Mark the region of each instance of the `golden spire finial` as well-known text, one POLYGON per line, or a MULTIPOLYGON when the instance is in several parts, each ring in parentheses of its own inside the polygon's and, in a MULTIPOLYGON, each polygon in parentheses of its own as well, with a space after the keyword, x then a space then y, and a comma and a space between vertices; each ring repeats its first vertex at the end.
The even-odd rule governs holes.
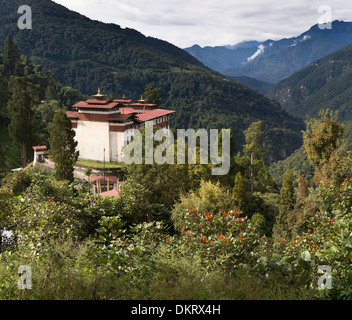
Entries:
POLYGON ((98 93, 95 95, 94 96, 96 99, 101 100, 102 100, 102 98, 106 95, 101 94, 101 91, 99 87, 98 89, 98 93))

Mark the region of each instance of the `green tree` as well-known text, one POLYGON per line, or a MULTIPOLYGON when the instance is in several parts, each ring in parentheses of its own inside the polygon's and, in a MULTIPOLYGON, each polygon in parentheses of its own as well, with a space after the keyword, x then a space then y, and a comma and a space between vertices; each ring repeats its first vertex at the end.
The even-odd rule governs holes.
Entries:
POLYGON ((247 210, 247 206, 246 191, 244 181, 241 172, 237 172, 235 179, 235 184, 233 189, 233 193, 234 204, 236 208, 242 210, 240 211, 246 212, 247 210))
MULTIPOLYGON (((220 176, 214 176, 213 179, 220 182, 221 184, 226 185, 231 188, 233 187, 234 179, 237 169, 236 161, 235 160, 236 144, 234 135, 232 129, 228 129, 230 130, 230 154, 228 155, 230 159, 225 159, 222 161, 229 161, 230 165, 230 168, 228 174, 220 176)), ((219 156, 223 156, 222 152, 223 150, 222 139, 223 135, 223 131, 221 129, 217 139, 218 147, 218 154, 219 156)))
POLYGON ((160 88, 154 88, 151 86, 147 86, 145 89, 144 94, 144 98, 146 103, 156 104, 158 107, 161 103, 161 99, 162 93, 160 88))
POLYGON ((20 54, 17 47, 9 36, 7 36, 4 45, 3 63, 4 67, 4 72, 7 77, 16 76, 22 75, 21 74, 21 70, 20 65, 21 60, 20 58, 20 54))
POLYGON ((258 121, 251 124, 248 129, 244 131, 246 144, 243 147, 243 151, 245 156, 249 161, 249 177, 251 189, 252 194, 254 191, 254 185, 256 174, 257 173, 264 170, 263 167, 268 167, 264 160, 264 157, 267 152, 262 146, 260 140, 263 134, 262 127, 262 121, 258 121))
MULTIPOLYGON (((179 197, 180 193, 188 189, 188 165, 183 165, 176 164, 170 164, 167 162, 160 164, 156 163, 155 159, 156 149, 164 143, 165 141, 158 142, 154 140, 151 148, 153 148, 152 157, 152 163, 146 163, 147 152, 151 152, 145 147, 146 133, 145 127, 142 128, 141 133, 142 140, 141 141, 142 159, 141 164, 132 163, 132 164, 125 165, 124 169, 127 173, 127 177, 132 181, 141 185, 150 192, 148 195, 148 201, 155 203, 164 204, 167 208, 171 208, 174 203, 179 197)), ((132 143, 128 146, 137 145, 138 139, 134 139, 132 143)), ((153 127, 153 135, 161 128, 157 127, 153 127)), ((170 148, 175 148, 175 146, 171 144, 170 148)), ((176 151, 173 156, 176 157, 176 151)))
POLYGON ((35 120, 36 126, 38 129, 38 133, 41 143, 46 144, 48 143, 49 135, 48 128, 49 126, 52 122, 56 111, 63 107, 62 106, 62 105, 59 101, 55 100, 51 100, 46 102, 35 107, 35 116, 36 114, 35 120))
POLYGON ((56 179, 61 180, 67 180, 70 182, 72 182, 74 178, 73 173, 73 164, 77 161, 79 153, 76 151, 77 143, 74 139, 75 135, 70 119, 66 115, 65 111, 61 109, 57 111, 54 117, 52 124, 49 129, 50 136, 49 140, 50 144, 50 152, 55 162, 55 175, 56 179))
POLYGON ((17 145, 19 145, 21 152, 21 158, 22 166, 26 166, 28 159, 28 155, 35 140, 36 129, 34 123, 34 108, 39 102, 36 86, 28 82, 24 77, 13 77, 10 78, 8 85, 11 97, 7 105, 8 111, 8 115, 11 120, 11 122, 8 128, 10 136, 17 145))
POLYGON ((50 101, 53 100, 57 100, 57 94, 55 88, 53 86, 49 85, 49 87, 48 85, 45 91, 45 99, 50 101))
POLYGON ((0 146, 0 176, 6 172, 6 171, 5 154, 3 149, 1 145, 0 146))
POLYGON ((342 148, 344 129, 343 125, 336 121, 338 115, 329 110, 321 110, 318 118, 309 119, 306 123, 307 124, 307 128, 303 135, 304 147, 308 157, 315 169, 314 181, 317 183, 323 178, 337 185, 340 184, 350 171, 350 162, 348 159, 347 155, 342 148))
POLYGON ((8 86, 8 82, 6 78, 0 73, 0 118, 6 119, 7 117, 7 108, 6 108, 9 97, 8 86))
POLYGON ((299 177, 297 180, 298 185, 297 188, 296 195, 297 193, 297 198, 306 198, 309 194, 309 182, 302 177, 299 177))
POLYGON ((218 216, 223 215, 223 211, 228 211, 233 209, 233 198, 231 192, 226 188, 222 186, 219 182, 215 183, 211 181, 206 181, 202 180, 199 187, 197 189, 186 192, 181 194, 179 201, 176 202, 173 208, 171 217, 174 224, 176 230, 178 230, 183 226, 184 222, 184 215, 190 208, 195 209, 202 213, 204 212, 213 214, 218 216))
POLYGON ((280 195, 279 214, 277 218, 277 227, 276 232, 282 235, 289 232, 288 219, 287 219, 290 212, 294 209, 295 205, 295 193, 293 183, 293 179, 291 174, 289 170, 287 170, 284 176, 283 181, 283 185, 281 189, 280 195))

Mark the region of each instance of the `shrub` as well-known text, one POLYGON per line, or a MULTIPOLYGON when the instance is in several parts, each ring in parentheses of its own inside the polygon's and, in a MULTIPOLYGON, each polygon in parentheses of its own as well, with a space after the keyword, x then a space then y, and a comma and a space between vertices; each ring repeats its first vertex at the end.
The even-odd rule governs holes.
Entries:
POLYGON ((180 201, 175 204, 172 213, 171 218, 177 231, 184 225, 184 215, 186 211, 190 208, 197 208, 201 212, 205 212, 213 214, 219 214, 225 211, 233 210, 234 206, 232 195, 227 189, 223 187, 218 183, 214 183, 207 181, 202 180, 199 188, 195 191, 190 191, 189 193, 181 195, 180 201))

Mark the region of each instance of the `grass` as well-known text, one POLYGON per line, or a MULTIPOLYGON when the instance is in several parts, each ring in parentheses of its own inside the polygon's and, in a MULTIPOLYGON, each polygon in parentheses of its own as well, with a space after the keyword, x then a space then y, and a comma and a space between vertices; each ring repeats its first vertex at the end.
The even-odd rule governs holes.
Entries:
MULTIPOLYGON (((104 162, 88 160, 78 160, 76 163, 80 165, 89 166, 89 167, 104 168, 104 162)), ((106 162, 105 163, 105 168, 121 168, 122 166, 122 165, 118 163, 106 162)))

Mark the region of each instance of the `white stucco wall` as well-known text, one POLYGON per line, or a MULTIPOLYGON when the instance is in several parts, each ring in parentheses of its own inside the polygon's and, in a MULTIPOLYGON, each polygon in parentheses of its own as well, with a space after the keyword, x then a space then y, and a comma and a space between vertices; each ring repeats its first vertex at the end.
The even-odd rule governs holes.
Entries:
POLYGON ((125 145, 125 133, 123 132, 118 132, 117 135, 117 144, 118 162, 123 162, 124 157, 123 152, 123 148, 125 145))
POLYGON ((112 162, 117 162, 118 160, 118 132, 110 132, 110 158, 112 162))
POLYGON ((104 147, 105 149, 105 161, 110 162, 110 147, 109 122, 84 121, 80 120, 76 131, 78 144, 77 148, 79 151, 79 158, 82 159, 100 161, 104 161, 104 147))

